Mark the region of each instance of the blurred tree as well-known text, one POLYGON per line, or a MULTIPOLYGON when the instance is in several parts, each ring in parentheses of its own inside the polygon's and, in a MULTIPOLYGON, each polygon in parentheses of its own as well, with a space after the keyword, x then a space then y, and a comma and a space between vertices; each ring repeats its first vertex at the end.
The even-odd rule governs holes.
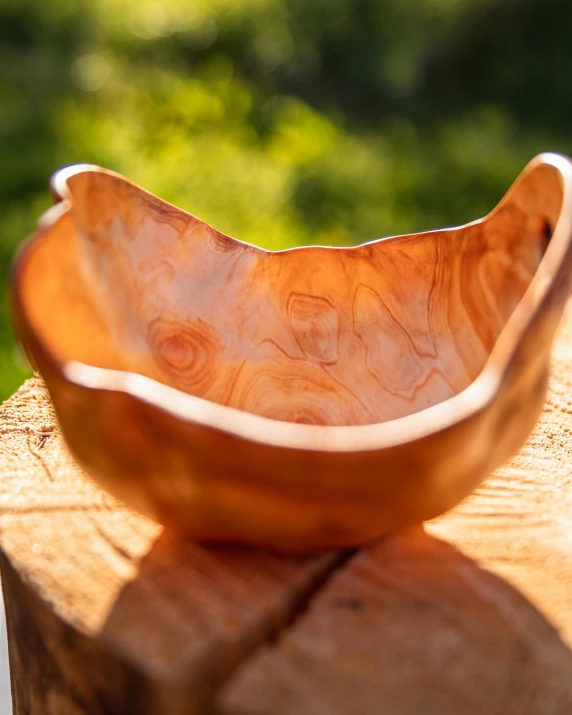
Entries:
MULTIPOLYGON (((568 90, 572 64, 568 35, 572 17, 572 5, 565 0, 249 0, 53 0, 0 0, 0 282, 5 289, 10 260, 18 243, 32 230, 40 212, 50 204, 47 179, 61 165, 87 161, 111 168, 235 236, 273 249, 307 243, 355 243, 381 236, 460 223, 483 215, 494 205, 529 158, 545 148, 572 154, 572 137, 568 132, 572 95, 568 90)), ((27 372, 14 346, 6 305, 0 304, 0 399, 12 392, 27 372)))

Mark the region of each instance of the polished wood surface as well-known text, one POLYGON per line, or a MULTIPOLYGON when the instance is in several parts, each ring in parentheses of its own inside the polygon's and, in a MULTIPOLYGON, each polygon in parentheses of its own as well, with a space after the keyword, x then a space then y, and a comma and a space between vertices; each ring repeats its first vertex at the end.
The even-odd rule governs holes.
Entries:
POLYGON ((419 715, 564 715, 572 710, 572 439, 572 315, 570 311, 553 351, 551 384, 541 419, 525 447, 507 464, 490 476, 465 502, 435 521, 384 537, 354 553, 327 553, 318 557, 273 554, 260 549, 207 547, 181 539, 124 507, 83 475, 66 447, 43 381, 32 378, 0 410, 0 562, 10 636, 10 653, 16 715, 208 715, 296 715, 301 712, 322 715, 419 715))
POLYGON ((529 441, 513 459, 488 478, 464 503, 432 523, 384 538, 360 550, 343 568, 335 571, 298 620, 274 642, 259 650, 234 674, 221 693, 219 715, 291 715, 298 712, 319 715, 421 715, 564 715, 572 711, 572 356, 572 306, 555 347, 551 384, 543 414, 529 441))
POLYGON ((464 228, 379 241, 351 249, 307 248, 273 253, 227 238, 202 222, 160 202, 124 180, 104 172, 83 171, 66 180, 73 208, 53 237, 37 247, 22 289, 30 295, 34 324, 58 359, 139 373, 196 396, 276 420, 321 425, 359 425, 395 419, 443 401, 465 389, 481 371, 499 335, 526 290, 542 258, 559 213, 562 192, 554 176, 543 191, 528 205, 521 198, 524 187, 486 221, 464 228))
POLYGON ((532 162, 496 209, 485 219, 461 228, 386 239, 348 249, 311 247, 273 253, 233 240, 112 173, 91 167, 76 167, 56 175, 53 187, 62 200, 44 219, 42 227, 21 254, 14 269, 13 302, 19 331, 29 354, 45 378, 70 447, 90 475, 129 504, 163 523, 206 539, 247 541, 298 549, 358 543, 400 525, 417 522, 450 508, 525 440, 541 408, 552 337, 569 290, 572 222, 570 162, 547 154, 532 162), (465 466, 437 480, 437 469, 453 456, 465 466), (497 429, 510 413, 511 423, 501 436, 497 429))

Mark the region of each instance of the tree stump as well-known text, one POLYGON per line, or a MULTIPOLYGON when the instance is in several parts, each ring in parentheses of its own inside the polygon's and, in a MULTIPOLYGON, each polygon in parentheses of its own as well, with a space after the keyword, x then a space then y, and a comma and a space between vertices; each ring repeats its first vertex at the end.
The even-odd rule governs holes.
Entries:
POLYGON ((371 715, 426 715, 564 715, 572 711, 572 316, 570 310, 555 346, 550 394, 541 420, 525 448, 456 509, 430 524, 384 538, 354 553, 330 553, 306 558, 235 548, 208 547, 176 540, 161 528, 124 508, 85 478, 65 449, 46 390, 38 376, 28 381, 0 410, 0 535, 2 580, 7 618, 14 711, 17 715, 181 715, 204 713, 223 715, 371 715))

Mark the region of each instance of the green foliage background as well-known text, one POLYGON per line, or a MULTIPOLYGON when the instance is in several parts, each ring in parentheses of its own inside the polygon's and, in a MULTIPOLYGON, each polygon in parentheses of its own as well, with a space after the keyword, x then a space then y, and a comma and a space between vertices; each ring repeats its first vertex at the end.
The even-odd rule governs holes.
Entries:
MULTIPOLYGON (((0 0, 0 282, 4 294, 12 253, 50 203, 47 179, 59 166, 85 161, 111 168, 236 237, 273 249, 305 243, 347 244, 398 233, 436 228, 478 218, 494 205, 527 161, 539 151, 554 150, 572 154, 572 44, 572 3, 563 0, 131 0, 0 0)), ((12 335, 6 301, 0 303, 0 399, 10 395, 27 374, 12 335)))

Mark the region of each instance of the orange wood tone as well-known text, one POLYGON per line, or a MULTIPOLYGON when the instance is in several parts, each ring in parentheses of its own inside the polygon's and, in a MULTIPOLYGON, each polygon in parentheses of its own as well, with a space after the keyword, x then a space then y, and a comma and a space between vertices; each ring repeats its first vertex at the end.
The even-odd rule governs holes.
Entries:
POLYGON ((201 545, 172 537, 166 530, 126 508, 85 477, 67 451, 43 381, 32 377, 0 410, 0 568, 6 609, 15 715, 259 715, 386 715, 567 715, 572 712, 572 439, 572 307, 571 303, 553 350, 550 386, 542 417, 524 448, 454 509, 430 523, 383 537, 353 553, 340 552, 309 556, 274 554, 261 549, 201 545))
POLYGON ((572 168, 567 158, 544 154, 530 164, 490 216, 464 227, 382 240, 351 248, 308 247, 272 253, 230 238, 113 173, 94 167, 72 167, 56 174, 53 186, 61 202, 45 215, 37 234, 26 244, 14 266, 12 296, 18 328, 27 352, 46 380, 67 442, 86 471, 117 497, 160 522, 203 539, 260 543, 297 550, 358 544, 395 527, 423 521, 453 506, 523 443, 537 419, 544 398, 551 343, 572 281, 572 168))
POLYGON ((127 509, 86 478, 66 450, 43 380, 33 377, 0 408, 0 567, 7 625, 14 715, 205 715, 213 712, 212 703, 220 686, 234 668, 291 621, 307 599, 340 563, 338 554, 330 552, 317 556, 276 554, 248 548, 207 547, 172 538, 161 527, 127 509))
POLYGON ((524 447, 461 504, 430 524, 387 536, 359 550, 343 567, 334 571, 297 620, 272 643, 259 649, 242 664, 220 693, 218 715, 290 715, 295 712, 316 715, 422 715, 564 715, 572 712, 572 453, 572 306, 571 302, 554 348, 550 387, 541 419, 524 447))

